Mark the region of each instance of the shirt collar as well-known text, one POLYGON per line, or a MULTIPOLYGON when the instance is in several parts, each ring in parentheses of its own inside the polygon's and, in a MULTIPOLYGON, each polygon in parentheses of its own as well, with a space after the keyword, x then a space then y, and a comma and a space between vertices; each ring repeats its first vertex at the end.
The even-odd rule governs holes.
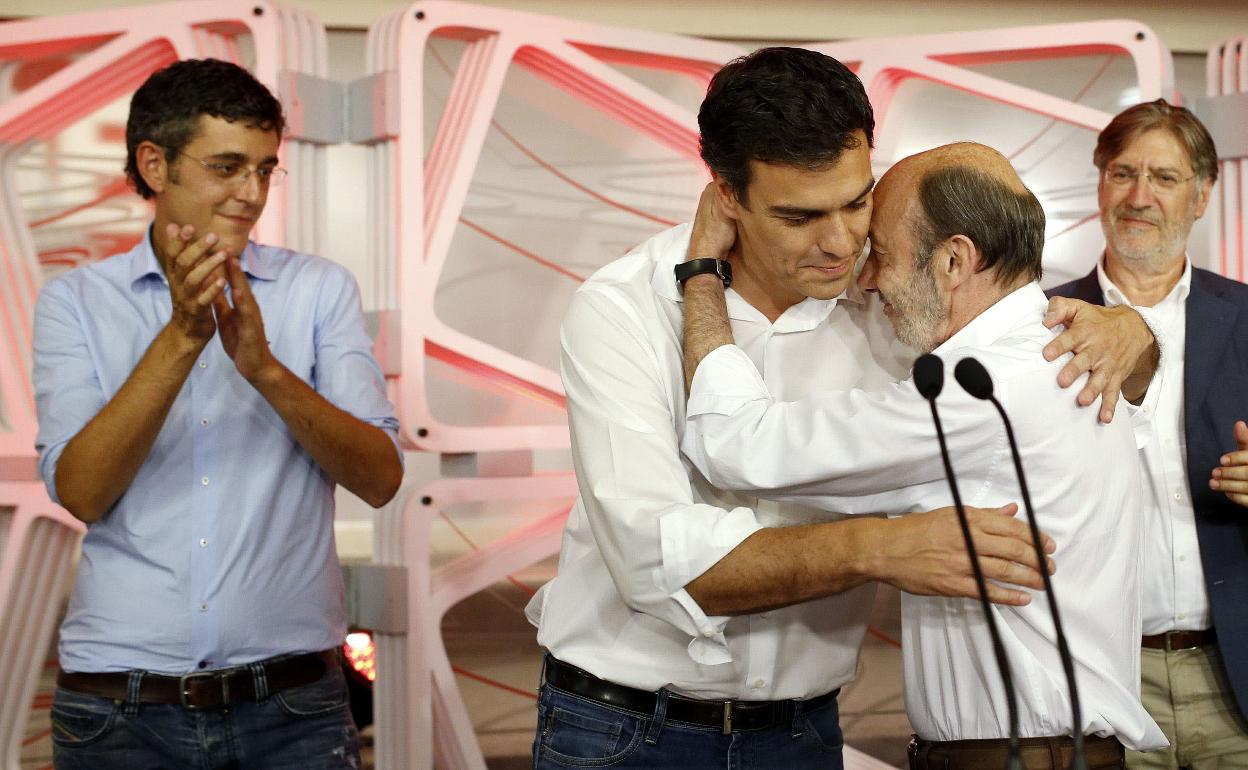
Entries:
MULTIPOLYGON (((1125 305, 1134 306, 1120 289, 1111 281, 1104 268, 1105 258, 1104 254, 1096 265, 1097 279, 1103 295, 1108 306, 1125 305)), ((1185 265, 1182 275, 1177 283, 1159 305, 1175 299, 1180 303, 1185 303, 1190 292, 1192 272, 1191 262, 1185 253, 1184 258, 1185 265)))
POLYGON ((274 248, 261 248, 255 243, 249 240, 240 259, 241 265, 245 273, 256 279, 263 280, 276 280, 278 271, 274 255, 274 248))
MULTIPOLYGON (((838 297, 826 300, 807 298, 787 309, 776 321, 773 326, 777 333, 807 330, 816 326, 827 318, 841 300, 861 304, 865 303, 866 297, 857 285, 856 278, 838 297)), ((677 303, 682 303, 683 299, 674 277, 674 270, 677 264, 685 260, 692 229, 690 222, 677 226, 673 233, 676 237, 672 248, 660 251, 657 256, 651 282, 654 291, 660 296, 677 303)), ((765 316, 731 289, 726 292, 726 304, 729 318, 736 321, 766 322, 765 316)))
MULTIPOLYGON (((132 285, 153 275, 167 285, 168 281, 154 251, 151 240, 154 225, 150 225, 146 234, 127 255, 131 263, 129 277, 132 285)), ((244 272, 254 278, 262 280, 275 280, 277 271, 272 258, 249 239, 240 260, 244 272)))
POLYGON ((1028 313, 1037 312, 1037 319, 1042 316, 1048 300, 1037 282, 1032 281, 1007 295, 981 313, 934 350, 938 353, 963 348, 985 348, 1011 333, 1018 326, 1018 319, 1028 313))
POLYGON ((129 277, 132 285, 143 279, 153 275, 166 284, 167 280, 154 252, 151 241, 153 227, 149 225, 145 235, 131 250, 127 255, 130 261, 130 272, 129 277))

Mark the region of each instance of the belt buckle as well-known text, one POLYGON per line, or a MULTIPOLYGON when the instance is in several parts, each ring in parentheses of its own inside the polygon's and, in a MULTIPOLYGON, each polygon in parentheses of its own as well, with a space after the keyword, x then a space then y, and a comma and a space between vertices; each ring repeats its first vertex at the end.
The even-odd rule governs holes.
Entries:
POLYGON ((732 719, 734 702, 731 700, 727 700, 723 702, 722 735, 730 735, 733 730, 732 719))
POLYGON ((229 702, 228 683, 227 679, 218 672, 196 672, 179 677, 179 702, 182 707, 193 710, 201 709, 206 707, 191 703, 188 699, 190 692, 190 683, 194 680, 209 680, 220 677, 222 693, 222 706, 229 702))

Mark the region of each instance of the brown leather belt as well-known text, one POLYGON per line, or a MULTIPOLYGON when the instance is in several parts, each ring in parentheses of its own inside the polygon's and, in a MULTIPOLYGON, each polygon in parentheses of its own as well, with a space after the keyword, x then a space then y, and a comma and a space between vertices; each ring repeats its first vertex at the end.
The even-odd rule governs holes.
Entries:
MULTIPOLYGON (((762 729, 791 723, 797 701, 792 700, 776 701, 698 700, 669 693, 665 719, 683 723, 720 728, 723 734, 762 729)), ((658 693, 616 684, 596 677, 579 668, 546 655, 544 681, 557 689, 606 705, 648 717, 654 715, 658 693)), ((839 689, 801 702, 805 711, 810 711, 836 699, 839 689)))
MULTIPOLYGON (((1009 739, 962 740, 956 741, 924 741, 913 736, 909 746, 909 770, 999 770, 1007 765, 1009 739)), ((1064 770, 1070 766, 1073 752, 1073 739, 1069 736, 1020 738, 1020 757, 1025 770, 1064 770)), ((1125 767, 1124 749, 1117 737, 1084 736, 1084 753, 1090 770, 1125 767)))
MULTIPOLYGON (((246 700, 257 701, 256 678, 249 666, 244 666, 175 676, 145 673, 140 683, 139 702, 144 703, 178 704, 191 709, 215 708, 246 700)), ((270 659, 262 662, 268 694, 318 681, 332 666, 339 666, 338 648, 332 648, 324 651, 270 659)), ((57 677, 57 686, 75 692, 123 701, 128 699, 129 672, 95 673, 60 671, 57 677)))
POLYGON ((1216 634, 1214 628, 1195 631, 1172 631, 1161 634, 1142 636, 1141 643, 1142 648, 1174 651, 1212 645, 1216 643, 1216 634))

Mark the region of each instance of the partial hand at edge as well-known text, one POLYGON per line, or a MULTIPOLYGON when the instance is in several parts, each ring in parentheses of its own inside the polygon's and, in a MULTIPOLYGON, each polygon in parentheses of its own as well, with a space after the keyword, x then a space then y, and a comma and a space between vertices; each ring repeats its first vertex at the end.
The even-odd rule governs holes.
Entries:
POLYGON ((1244 507, 1248 507, 1248 424, 1241 420, 1236 422, 1233 431, 1237 449, 1220 457, 1220 467, 1213 469, 1210 488, 1224 493, 1230 501, 1244 507))
MULTIPOLYGON (((877 562, 879 579, 909 593, 918 595, 978 598, 979 594, 955 508, 947 507, 924 513, 909 514, 889 521, 891 531, 882 543, 877 562)), ((1014 517, 1019 507, 1012 503, 1001 508, 985 509, 966 507, 968 521, 986 581, 989 601, 998 604, 1020 606, 1031 602, 1026 592, 1000 585, 993 581, 1039 590, 1043 589, 1043 581, 1027 523, 1014 517)), ((1046 534, 1043 546, 1046 555, 1054 552, 1055 544, 1046 534)), ((1045 566, 1051 575, 1056 568, 1053 560, 1049 557, 1045 566)))
POLYGON ((1099 418, 1104 424, 1112 421, 1119 395, 1125 393, 1132 402, 1142 397, 1157 368, 1159 353, 1154 336, 1137 312, 1126 306, 1104 307, 1069 298, 1055 297, 1050 302, 1043 324, 1050 329, 1062 324, 1067 328, 1043 349, 1045 360, 1053 361, 1068 352, 1075 353, 1059 373, 1058 382, 1062 388, 1069 387, 1085 373, 1090 373, 1086 384, 1076 397, 1080 406, 1088 406, 1101 399, 1099 418))

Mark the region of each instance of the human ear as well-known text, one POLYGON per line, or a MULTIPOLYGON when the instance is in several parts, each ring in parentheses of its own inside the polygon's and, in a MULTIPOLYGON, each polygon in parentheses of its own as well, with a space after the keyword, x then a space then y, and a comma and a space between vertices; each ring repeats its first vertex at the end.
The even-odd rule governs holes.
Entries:
POLYGON ((152 142, 145 140, 138 145, 135 152, 137 170, 149 188, 157 193, 162 193, 168 182, 168 164, 164 150, 152 142))
POLYGON ((971 278, 979 267, 980 255, 973 241, 964 235, 956 234, 947 239, 938 247, 933 259, 936 263, 934 268, 944 279, 950 290, 954 289, 971 278))
POLYGON ((721 210, 726 217, 735 221, 741 218, 740 211, 745 208, 739 201, 735 192, 730 184, 716 174, 714 181, 721 210))
POLYGON ((1195 219, 1199 219, 1203 217, 1207 206, 1211 196, 1211 192, 1214 182, 1210 179, 1206 179, 1201 181, 1198 191, 1198 199, 1195 214, 1195 219))

